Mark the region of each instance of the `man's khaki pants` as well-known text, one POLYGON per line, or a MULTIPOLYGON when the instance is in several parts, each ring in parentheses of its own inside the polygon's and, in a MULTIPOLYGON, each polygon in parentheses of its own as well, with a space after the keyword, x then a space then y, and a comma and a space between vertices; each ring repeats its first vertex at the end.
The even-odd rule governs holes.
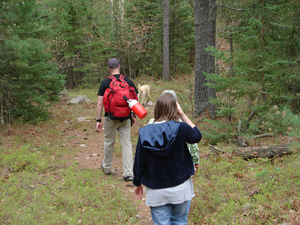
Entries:
POLYGON ((127 119, 121 122, 118 120, 112 120, 108 117, 104 117, 104 130, 105 134, 104 147, 104 158, 102 164, 103 169, 104 168, 105 172, 111 171, 113 158, 116 131, 118 131, 119 136, 122 149, 122 155, 123 175, 124 177, 133 176, 133 157, 132 144, 130 140, 131 130, 131 120, 127 119))

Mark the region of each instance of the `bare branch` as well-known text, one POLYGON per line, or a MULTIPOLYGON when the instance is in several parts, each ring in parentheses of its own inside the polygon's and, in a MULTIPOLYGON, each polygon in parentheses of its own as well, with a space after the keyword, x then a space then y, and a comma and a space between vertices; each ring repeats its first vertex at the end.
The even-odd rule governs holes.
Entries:
POLYGON ((216 150, 221 152, 224 153, 224 150, 221 149, 217 147, 210 144, 207 144, 210 146, 211 150, 216 150))
POLYGON ((248 124, 251 120, 255 112, 255 110, 253 110, 250 115, 247 121, 248 124))
POLYGON ((240 136, 241 130, 241 126, 242 124, 240 118, 239 120, 238 132, 238 136, 240 136))
POLYGON ((221 4, 222 5, 218 5, 218 7, 221 7, 236 11, 240 11, 241 12, 246 11, 243 9, 239 9, 228 6, 221 4))
POLYGON ((274 133, 265 133, 267 134, 258 135, 253 137, 253 139, 267 137, 273 137, 274 135, 274 133))

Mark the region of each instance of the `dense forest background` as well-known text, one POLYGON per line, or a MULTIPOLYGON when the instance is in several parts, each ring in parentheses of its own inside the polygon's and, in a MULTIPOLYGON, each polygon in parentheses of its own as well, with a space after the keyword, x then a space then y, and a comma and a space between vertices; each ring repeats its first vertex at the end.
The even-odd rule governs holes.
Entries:
MULTIPOLYGON (((158 0, 103 0, 99 1, 71 0, 44 0, 4 1, 0 2, 0 90, 0 114, 2 127, 15 119, 22 122, 47 120, 47 108, 63 88, 72 89, 80 86, 89 87, 97 86, 102 79, 107 76, 107 60, 112 57, 118 57, 122 66, 122 74, 133 79, 150 76, 156 79, 163 79, 163 62, 164 6, 166 1, 158 0)), ((178 75, 189 74, 195 77, 195 87, 199 83, 194 71, 199 60, 195 60, 196 56, 197 39, 202 38, 205 48, 204 54, 213 59, 215 68, 212 72, 202 59, 200 70, 207 82, 202 86, 195 90, 195 94, 204 90, 213 90, 217 95, 207 95, 217 109, 217 115, 228 119, 229 123, 236 123, 238 118, 243 121, 244 128, 253 133, 260 133, 262 129, 258 124, 267 121, 277 121, 276 116, 277 110, 271 110, 274 105, 280 108, 279 113, 291 114, 288 124, 295 123, 293 116, 299 114, 300 106, 300 79, 299 75, 300 45, 300 2, 296 0, 277 0, 269 1, 261 0, 233 1, 169 0, 169 60, 171 79, 178 75), (202 14, 202 20, 195 23, 195 9, 202 14), (214 44, 204 38, 210 36, 211 32, 215 32, 214 44), (195 26, 201 26, 201 32, 195 36, 195 26), (239 99, 247 99, 243 106, 239 105, 239 99), (225 42, 229 46, 225 49, 219 47, 225 42), (257 123, 250 123, 255 115, 257 123)), ((212 133, 216 142, 225 135, 212 133)), ((283 127, 282 123, 278 125, 278 132, 283 127)), ((218 123, 214 125, 224 130, 218 123)))

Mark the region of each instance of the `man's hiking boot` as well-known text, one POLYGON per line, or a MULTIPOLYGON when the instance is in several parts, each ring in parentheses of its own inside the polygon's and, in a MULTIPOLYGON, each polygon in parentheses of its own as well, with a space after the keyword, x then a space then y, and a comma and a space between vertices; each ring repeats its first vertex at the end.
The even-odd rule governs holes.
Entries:
POLYGON ((102 165, 102 162, 101 164, 101 168, 106 175, 116 175, 116 173, 112 171, 106 171, 102 165))
POLYGON ((133 181, 133 176, 127 176, 122 179, 127 182, 132 181, 133 181))

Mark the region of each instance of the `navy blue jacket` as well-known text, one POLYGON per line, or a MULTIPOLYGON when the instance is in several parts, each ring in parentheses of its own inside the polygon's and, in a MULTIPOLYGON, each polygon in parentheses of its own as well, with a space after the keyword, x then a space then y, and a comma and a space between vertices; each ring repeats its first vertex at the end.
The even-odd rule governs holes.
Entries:
POLYGON ((196 143, 201 140, 202 136, 197 127, 192 128, 191 126, 183 122, 169 121, 168 122, 153 124, 149 124, 145 127, 139 129, 139 137, 136 149, 133 171, 134 175, 133 184, 138 187, 142 184, 153 189, 157 189, 173 187, 183 183, 193 175, 194 175, 194 168, 192 158, 188 149, 186 142, 191 143, 196 143))

